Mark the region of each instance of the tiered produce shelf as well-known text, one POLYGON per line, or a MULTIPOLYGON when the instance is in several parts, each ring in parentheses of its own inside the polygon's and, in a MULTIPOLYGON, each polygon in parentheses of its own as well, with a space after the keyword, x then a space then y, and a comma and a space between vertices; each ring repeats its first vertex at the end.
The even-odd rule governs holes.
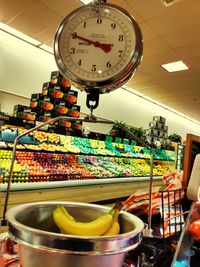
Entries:
MULTIPOLYGON (((118 143, 111 138, 99 139, 89 138, 63 134, 45 130, 34 132, 21 138, 17 145, 17 149, 10 189, 12 193, 10 194, 9 206, 32 201, 57 200, 95 202, 119 198, 128 197, 135 189, 149 187, 150 167, 150 151, 145 147, 139 146, 130 141, 129 143, 118 143)), ((12 156, 13 143, 16 137, 26 131, 25 127, 20 124, 16 126, 5 123, 1 128, 0 141, 0 210, 2 209, 4 202, 12 156)), ((161 178, 164 173, 175 168, 175 151, 153 149, 154 162, 153 167, 154 184, 162 187, 163 183, 161 178)))

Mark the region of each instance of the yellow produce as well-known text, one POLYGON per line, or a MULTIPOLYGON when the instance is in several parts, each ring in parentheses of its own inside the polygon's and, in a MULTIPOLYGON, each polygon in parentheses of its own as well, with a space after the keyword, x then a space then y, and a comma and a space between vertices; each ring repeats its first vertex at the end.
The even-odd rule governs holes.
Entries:
POLYGON ((103 236, 114 236, 119 234, 120 232, 120 225, 118 219, 118 217, 120 210, 119 208, 116 208, 113 216, 113 222, 111 226, 108 230, 108 231, 103 234, 103 236))
POLYGON ((110 228, 107 232, 102 235, 104 236, 114 236, 119 234, 120 230, 120 226, 118 222, 113 222, 113 223, 110 228))
POLYGON ((76 221, 71 218, 58 208, 54 210, 53 215, 54 221, 59 229, 60 229, 62 233, 73 235, 86 236, 100 236, 104 234, 111 226, 113 221, 113 212, 114 212, 113 208, 107 213, 90 222, 82 222, 76 221))
POLYGON ((75 220, 68 212, 63 205, 59 205, 56 209, 56 210, 61 212, 70 219, 75 221, 75 220))

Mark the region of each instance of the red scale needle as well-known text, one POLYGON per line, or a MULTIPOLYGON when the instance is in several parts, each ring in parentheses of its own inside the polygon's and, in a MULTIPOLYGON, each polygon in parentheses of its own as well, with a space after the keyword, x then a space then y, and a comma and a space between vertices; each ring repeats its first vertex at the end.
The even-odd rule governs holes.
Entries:
POLYGON ((75 35, 74 37, 81 40, 88 42, 90 44, 94 45, 94 46, 99 48, 103 50, 103 51, 107 53, 112 49, 110 48, 114 45, 113 44, 109 44, 101 43, 97 41, 93 41, 84 37, 78 36, 80 35, 75 35))

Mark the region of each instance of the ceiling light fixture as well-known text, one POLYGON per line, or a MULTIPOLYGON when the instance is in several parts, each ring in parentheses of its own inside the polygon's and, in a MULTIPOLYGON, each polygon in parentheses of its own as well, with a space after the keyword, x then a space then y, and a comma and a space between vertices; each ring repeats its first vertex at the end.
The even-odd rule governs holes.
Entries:
POLYGON ((0 23, 0 30, 1 30, 14 36, 35 46, 42 45, 40 44, 42 43, 37 40, 17 30, 1 22, 0 23))
POLYGON ((180 71, 187 70, 189 69, 187 65, 182 61, 177 61, 175 62, 174 62, 169 63, 165 64, 160 65, 166 70, 169 72, 175 72, 180 71))
POLYGON ((86 5, 92 2, 94 0, 81 0, 79 1, 86 5))
POLYGON ((169 6, 178 2, 183 1, 181 0, 162 0, 162 2, 163 2, 165 6, 169 6))
POLYGON ((44 44, 37 40, 15 29, 1 22, 0 23, 0 30, 1 30, 6 33, 11 35, 25 42, 30 44, 47 52, 51 54, 53 54, 53 48, 45 44, 44 44))

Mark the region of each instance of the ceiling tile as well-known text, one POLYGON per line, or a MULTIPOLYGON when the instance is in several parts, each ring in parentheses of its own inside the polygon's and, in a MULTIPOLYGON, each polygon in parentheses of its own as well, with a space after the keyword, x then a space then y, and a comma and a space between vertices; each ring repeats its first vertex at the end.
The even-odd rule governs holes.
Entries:
POLYGON ((21 31, 27 34, 34 36, 39 33, 44 31, 50 27, 50 25, 57 25, 61 21, 62 17, 53 11, 42 4, 38 1, 34 1, 31 6, 29 6, 12 20, 9 24, 12 27, 16 28, 21 31))
POLYGON ((175 52, 177 51, 168 48, 168 50, 164 50, 163 54, 158 51, 153 52, 155 53, 150 53, 147 48, 147 50, 143 58, 142 65, 143 63, 145 67, 152 67, 150 68, 159 67, 159 69, 161 65, 164 64, 180 60, 181 59, 183 59, 175 52))
POLYGON ((144 57, 145 55, 145 54, 150 55, 150 54, 154 54, 166 51, 169 51, 171 48, 163 39, 159 37, 155 37, 155 38, 148 40, 147 39, 145 43, 144 44, 144 57))
POLYGON ((126 0, 124 2, 128 4, 126 5, 129 5, 131 9, 136 11, 143 19, 143 20, 147 20, 148 19, 156 16, 161 14, 162 13, 166 12, 166 8, 165 7, 160 0, 148 1, 150 0, 136 0, 132 1, 126 0))
POLYGON ((198 70, 198 71, 200 75, 200 55, 197 56, 196 54, 195 56, 185 59, 184 61, 188 67, 192 70, 193 70, 192 74, 194 75, 195 73, 194 71, 198 70))
POLYGON ((195 27, 193 26, 187 28, 182 30, 179 30, 170 34, 166 34, 161 37, 173 48, 178 48, 184 45, 190 44, 192 43, 199 42, 200 26, 200 21, 199 24, 195 25, 195 27))
POLYGON ((167 11, 163 13, 148 20, 148 22, 152 27, 154 30, 158 32, 161 36, 191 27, 193 25, 200 23, 200 2, 195 0, 191 0, 189 1, 185 0, 185 1, 173 6, 177 8, 171 8, 173 9, 168 8, 168 13, 167 11))
POLYGON ((0 0, 0 21, 7 23, 11 20, 16 16, 21 13, 24 9, 30 6, 34 0, 22 0, 18 1, 14 0, 0 0))
POLYGON ((53 47, 54 39, 50 39, 46 41, 42 41, 45 42, 43 43, 51 47, 53 47))
POLYGON ((152 39, 158 36, 158 35, 151 27, 151 26, 146 23, 142 22, 144 23, 140 23, 139 26, 142 32, 142 34, 144 42, 145 42, 150 39, 152 39))
POLYGON ((44 43, 48 43, 50 41, 48 40, 53 40, 56 32, 56 30, 59 24, 57 25, 56 25, 53 27, 47 29, 41 32, 40 32, 34 36, 36 39, 44 43))
POLYGON ((176 49, 177 54, 183 59, 187 58, 196 57, 196 56, 199 57, 200 55, 200 37, 199 40, 197 42, 188 44, 189 45, 183 45, 176 49))
POLYGON ((79 0, 68 1, 66 0, 48 0, 40 0, 40 2, 44 4, 46 6, 59 14, 63 16, 65 16, 75 9, 83 5, 79 0))

